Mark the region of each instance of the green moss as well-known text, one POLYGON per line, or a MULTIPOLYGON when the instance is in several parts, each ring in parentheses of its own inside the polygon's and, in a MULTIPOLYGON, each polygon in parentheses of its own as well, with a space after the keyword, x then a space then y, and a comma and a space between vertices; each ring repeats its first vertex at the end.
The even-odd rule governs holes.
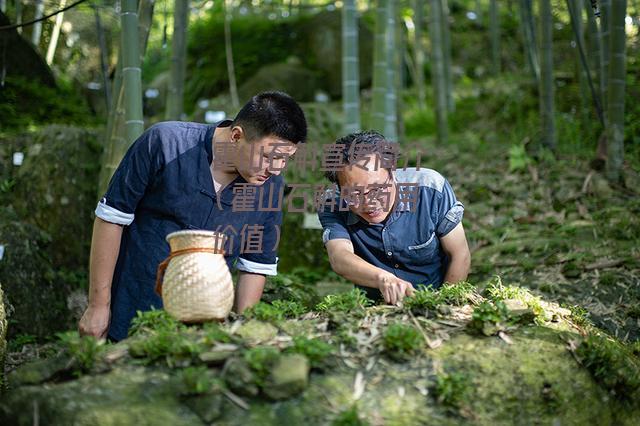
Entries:
POLYGON ((220 392, 224 387, 224 383, 221 379, 217 378, 213 371, 203 366, 196 366, 182 369, 178 374, 178 378, 182 386, 180 393, 184 395, 195 395, 216 392, 220 392))
POLYGON ((203 325, 204 337, 204 343, 207 345, 213 345, 216 343, 230 343, 235 340, 232 336, 222 329, 218 323, 212 322, 208 322, 203 325))
POLYGON ((321 312, 329 312, 333 311, 351 313, 362 313, 367 306, 371 305, 372 302, 367 298, 365 293, 359 289, 355 288, 350 291, 345 293, 331 295, 327 295, 317 306, 316 309, 321 312))
POLYGON ((469 379, 466 374, 459 372, 452 372, 450 373, 442 373, 437 375, 433 389, 437 402, 448 408, 457 410, 460 409, 467 400, 469 387, 469 379))
POLYGON ((385 350, 392 358, 399 359, 406 359, 416 353, 424 344, 424 339, 420 332, 413 326, 399 323, 396 323, 388 326, 383 335, 383 343, 385 350))
POLYGON ((617 398, 623 401, 633 403, 640 407, 640 360, 625 346, 609 337, 602 335, 591 335, 582 341, 576 350, 576 354, 584 366, 590 371, 593 376, 603 387, 611 392, 617 398))

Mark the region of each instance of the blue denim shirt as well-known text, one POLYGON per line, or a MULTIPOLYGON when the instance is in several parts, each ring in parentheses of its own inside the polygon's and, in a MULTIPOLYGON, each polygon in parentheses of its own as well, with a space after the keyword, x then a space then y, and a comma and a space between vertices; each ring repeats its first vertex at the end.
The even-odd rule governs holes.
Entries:
MULTIPOLYGON (((323 229, 323 240, 325 244, 332 239, 346 239, 352 242, 355 254, 371 264, 392 273, 402 279, 412 283, 415 287, 419 284, 432 285, 435 289, 442 285, 449 259, 441 248, 440 239, 447 234, 463 219, 464 205, 457 200, 448 181, 437 170, 408 168, 404 170, 397 169, 393 173, 399 195, 391 213, 383 223, 369 224, 351 211, 341 211, 336 207, 332 213, 328 207, 318 213, 323 229), (406 187, 402 184, 417 184, 417 199, 410 200, 400 195, 406 187)), ((357 285, 371 298, 375 300, 382 298, 379 290, 357 285)), ((339 197, 336 195, 335 205, 339 207, 339 197)))
MULTIPOLYGON (((165 238, 169 233, 183 229, 202 229, 223 231, 228 237, 225 247, 225 257, 229 267, 248 272, 267 275, 277 275, 277 248, 282 220, 282 211, 257 211, 259 197, 255 199, 253 211, 233 211, 233 185, 247 183, 240 175, 220 193, 216 194, 210 169, 214 156, 212 149, 212 138, 216 127, 230 125, 227 121, 212 125, 178 122, 164 122, 152 126, 137 139, 127 152, 114 174, 107 190, 95 211, 96 216, 108 222, 125 225, 111 288, 111 320, 107 336, 116 341, 127 337, 130 322, 137 310, 146 311, 152 307, 163 308, 162 300, 154 291, 157 266, 171 253, 165 238), (241 253, 242 234, 247 232, 245 225, 263 226, 261 253, 254 249, 241 253)), ((264 201, 268 201, 270 189, 276 194, 285 185, 281 176, 272 176, 263 185, 265 192, 264 201)))

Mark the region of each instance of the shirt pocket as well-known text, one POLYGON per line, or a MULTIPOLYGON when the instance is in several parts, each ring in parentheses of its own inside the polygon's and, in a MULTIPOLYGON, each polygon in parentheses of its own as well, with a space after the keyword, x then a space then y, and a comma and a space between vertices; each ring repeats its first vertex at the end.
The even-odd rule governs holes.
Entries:
POLYGON ((434 263, 437 256, 439 244, 436 234, 432 232, 428 239, 423 242, 407 246, 404 252, 407 258, 406 261, 409 264, 418 265, 422 265, 434 263))

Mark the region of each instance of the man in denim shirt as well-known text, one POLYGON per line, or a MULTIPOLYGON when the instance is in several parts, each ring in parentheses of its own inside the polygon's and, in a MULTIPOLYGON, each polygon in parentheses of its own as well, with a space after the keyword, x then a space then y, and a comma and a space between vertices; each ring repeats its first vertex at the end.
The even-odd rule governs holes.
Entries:
POLYGON ((278 194, 284 185, 281 173, 287 158, 294 154, 298 144, 306 139, 306 121, 300 106, 288 95, 278 92, 267 92, 255 96, 243 107, 233 121, 227 120, 214 125, 180 122, 167 122, 156 124, 143 133, 129 149, 114 174, 107 190, 97 207, 91 247, 89 306, 78 324, 80 333, 117 341, 127 337, 131 319, 140 311, 163 307, 162 300, 154 291, 156 272, 159 263, 169 255, 169 246, 165 240, 166 234, 183 229, 204 229, 223 232, 229 237, 225 246, 225 256, 228 266, 239 269, 234 309, 239 312, 260 300, 267 275, 276 275, 277 249, 283 212, 270 205, 271 194, 278 194), (241 252, 241 232, 248 227, 262 230, 262 248, 241 252), (257 196, 239 206, 235 197, 237 188, 258 192, 265 187, 266 204, 257 196))
POLYGON ((390 144, 377 132, 364 132, 349 135, 337 140, 335 146, 342 148, 343 166, 327 172, 327 178, 337 185, 337 190, 319 211, 319 218, 323 228, 323 240, 333 270, 365 290, 368 296, 375 300, 382 296, 387 303, 395 304, 412 294, 418 284, 430 285, 437 289, 444 282, 456 283, 467 278, 470 265, 470 255, 462 221, 464 206, 457 200, 449 183, 443 176, 434 170, 422 168, 395 169, 395 164, 378 167, 383 156, 380 148, 390 144), (358 151, 366 153, 357 156, 358 151))

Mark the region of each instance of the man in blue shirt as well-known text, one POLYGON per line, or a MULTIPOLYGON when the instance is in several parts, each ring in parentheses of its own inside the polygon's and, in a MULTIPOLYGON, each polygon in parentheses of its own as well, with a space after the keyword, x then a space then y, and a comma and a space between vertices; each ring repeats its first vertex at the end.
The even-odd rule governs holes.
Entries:
POLYGON ((436 171, 424 168, 395 169, 395 161, 389 162, 384 153, 385 148, 391 145, 377 132, 364 132, 349 135, 337 140, 335 145, 342 150, 342 166, 326 172, 327 178, 338 186, 319 212, 319 218, 323 228, 323 240, 333 270, 365 290, 368 296, 376 301, 381 295, 388 304, 396 304, 406 296, 411 295, 418 284, 430 285, 437 289, 444 282, 456 283, 467 278, 470 265, 470 255, 462 223, 464 206, 458 202, 448 181, 436 171))
POLYGON ((284 182, 280 174, 290 156, 294 154, 298 143, 306 141, 307 128, 304 114, 298 104, 288 95, 278 92, 266 92, 255 96, 244 106, 233 121, 228 120, 213 125, 179 122, 157 123, 142 134, 129 149, 112 178, 105 194, 97 206, 91 247, 89 305, 79 323, 79 333, 117 341, 127 337, 131 319, 136 315, 136 311, 163 307, 162 300, 154 291, 157 266, 169 255, 170 250, 165 238, 168 233, 183 229, 205 229, 223 232, 229 237, 225 246, 225 257, 229 268, 235 266, 239 271, 236 287, 235 310, 240 312, 260 300, 267 275, 276 275, 278 244, 282 219, 282 208, 274 208, 270 200, 284 188, 284 182), (249 249, 243 244, 248 230, 260 231, 261 247, 249 249), (262 191, 265 196, 245 197, 239 204, 237 195, 262 191))

